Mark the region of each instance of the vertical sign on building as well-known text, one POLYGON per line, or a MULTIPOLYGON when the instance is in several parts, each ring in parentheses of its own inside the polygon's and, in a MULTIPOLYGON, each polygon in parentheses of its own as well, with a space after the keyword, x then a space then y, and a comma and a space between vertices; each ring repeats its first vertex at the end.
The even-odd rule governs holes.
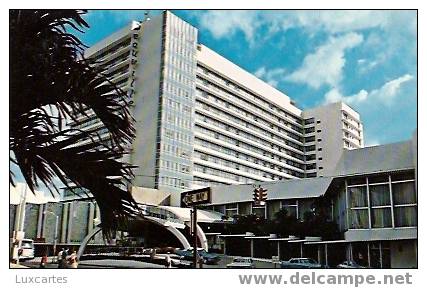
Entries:
POLYGON ((132 28, 131 37, 131 41, 130 62, 130 73, 129 86, 128 95, 131 99, 130 103, 132 106, 133 102, 132 98, 135 93, 135 92, 136 70, 138 62, 138 55, 139 35, 140 25, 139 25, 132 28))

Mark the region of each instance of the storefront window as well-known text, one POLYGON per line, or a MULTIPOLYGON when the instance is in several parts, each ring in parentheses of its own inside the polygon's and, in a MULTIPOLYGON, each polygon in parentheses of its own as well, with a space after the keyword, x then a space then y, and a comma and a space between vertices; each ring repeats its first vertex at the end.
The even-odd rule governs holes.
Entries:
POLYGON ((391 266, 391 259, 389 242, 383 241, 385 242, 373 242, 369 244, 370 250, 370 267, 375 268, 390 268, 391 266))

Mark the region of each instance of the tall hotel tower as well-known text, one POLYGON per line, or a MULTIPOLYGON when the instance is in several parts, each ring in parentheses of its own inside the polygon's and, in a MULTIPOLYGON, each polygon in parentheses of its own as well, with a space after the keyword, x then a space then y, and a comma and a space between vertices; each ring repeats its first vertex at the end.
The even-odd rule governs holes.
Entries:
MULTIPOLYGON (((179 205, 180 192, 221 183, 250 183, 260 181, 274 181, 298 178, 323 176, 333 172, 342 150, 363 147, 363 129, 358 113, 343 103, 335 103, 302 112, 289 97, 198 42, 198 30, 167 10, 160 15, 140 22, 135 21, 86 50, 86 57, 103 61, 106 74, 133 98, 131 110, 135 120, 136 137, 131 148, 131 152, 126 161, 138 166, 132 185, 157 189, 171 193, 171 205, 179 205)), ((100 124, 88 116, 84 125, 89 128, 100 124)))

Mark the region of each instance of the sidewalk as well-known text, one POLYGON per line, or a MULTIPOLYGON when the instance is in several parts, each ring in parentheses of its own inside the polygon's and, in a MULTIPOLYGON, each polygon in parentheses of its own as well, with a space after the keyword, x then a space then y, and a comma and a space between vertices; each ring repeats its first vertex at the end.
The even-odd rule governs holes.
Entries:
POLYGON ((29 268, 29 267, 19 264, 10 263, 10 267, 11 269, 24 268, 29 268))

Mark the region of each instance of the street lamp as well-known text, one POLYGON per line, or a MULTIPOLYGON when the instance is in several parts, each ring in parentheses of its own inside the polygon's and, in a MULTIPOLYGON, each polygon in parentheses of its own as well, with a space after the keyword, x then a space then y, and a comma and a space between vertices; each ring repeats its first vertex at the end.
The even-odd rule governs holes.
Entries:
POLYGON ((58 231, 59 216, 54 213, 50 211, 45 211, 42 213, 46 215, 48 213, 54 215, 56 217, 55 222, 54 238, 53 251, 53 255, 56 256, 57 237, 58 231))

